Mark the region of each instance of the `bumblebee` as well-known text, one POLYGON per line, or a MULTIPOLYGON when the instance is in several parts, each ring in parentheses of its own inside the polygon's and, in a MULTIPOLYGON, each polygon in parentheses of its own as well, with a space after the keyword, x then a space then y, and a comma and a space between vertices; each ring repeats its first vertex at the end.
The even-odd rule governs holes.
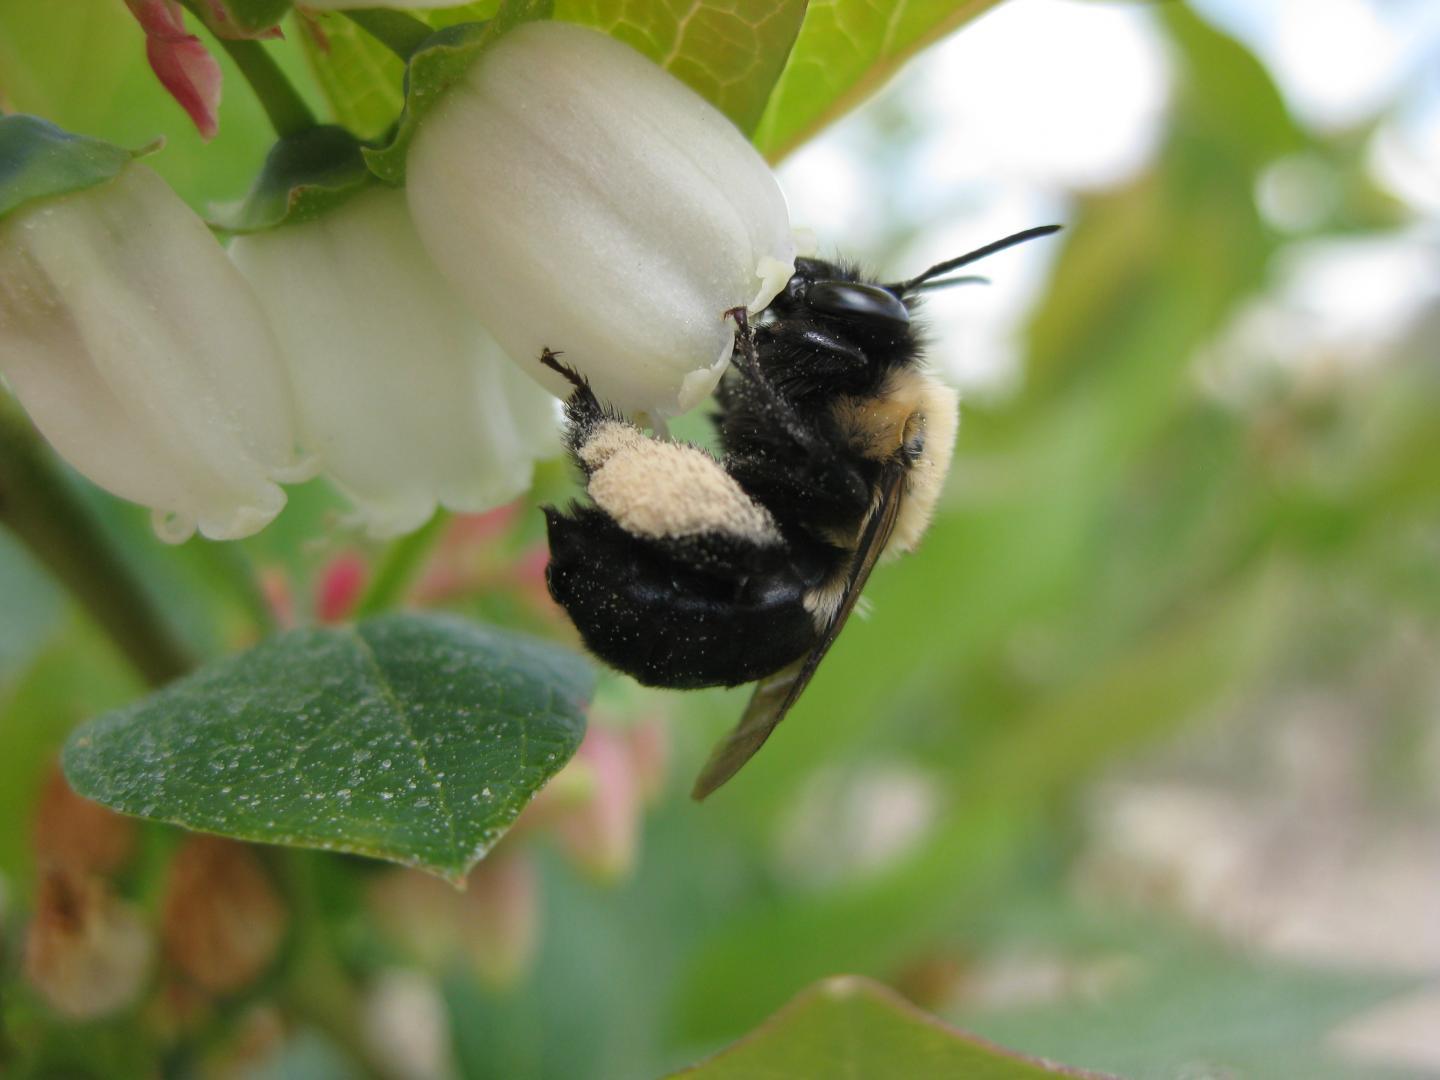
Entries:
POLYGON ((727 313, 737 324, 732 366, 716 394, 719 458, 693 445, 652 437, 599 401, 585 380, 547 348, 540 359, 575 387, 566 404, 565 446, 584 475, 589 502, 545 508, 550 542, 547 586, 595 656, 646 685, 681 689, 758 684, 736 728, 716 747, 691 791, 700 800, 731 778, 761 746, 801 694, 848 618, 880 556, 912 551, 927 528, 951 460, 958 422, 958 394, 925 371, 915 305, 930 290, 984 279, 949 274, 986 256, 1060 228, 1048 226, 1027 230, 942 263, 909 280, 886 284, 864 278, 853 266, 801 258, 788 284, 752 324, 743 308, 727 313))

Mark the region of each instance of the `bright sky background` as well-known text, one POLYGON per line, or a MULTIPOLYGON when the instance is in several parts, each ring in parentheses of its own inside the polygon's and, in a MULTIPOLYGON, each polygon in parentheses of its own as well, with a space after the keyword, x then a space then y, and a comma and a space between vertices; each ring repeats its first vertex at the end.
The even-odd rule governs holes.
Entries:
MULTIPOLYGON (((1009 0, 912 64, 873 101, 786 161, 779 171, 796 224, 815 231, 821 254, 839 252, 899 277, 1023 227, 1065 219, 1071 190, 1112 185, 1145 165, 1163 126, 1171 78, 1167 44, 1147 3, 1074 0, 1009 0), (886 121, 909 125, 918 137, 902 152, 880 134, 886 121), (897 228, 914 238, 892 257, 880 246, 897 228)), ((1200 12, 1243 40, 1269 67, 1297 118, 1318 131, 1335 131, 1386 116, 1372 143, 1372 169, 1384 185, 1415 208, 1420 224, 1391 236, 1306 246, 1278 264, 1270 317, 1246 313, 1235 329, 1263 323, 1272 346, 1279 324, 1298 336, 1285 351, 1302 355, 1321 342, 1382 344, 1440 287, 1440 0, 1191 0, 1200 12)), ((983 269, 994 285, 939 294, 928 308, 940 344, 932 358, 972 396, 1001 395, 1018 379, 1015 329, 1044 285, 1054 246, 1042 241, 992 258, 983 269)), ((1310 192, 1322 212, 1326 178, 1304 161, 1283 163, 1256 194, 1266 212, 1304 213, 1306 203, 1274 198, 1279 190, 1310 192)), ((1248 353, 1273 352, 1252 340, 1248 353)))

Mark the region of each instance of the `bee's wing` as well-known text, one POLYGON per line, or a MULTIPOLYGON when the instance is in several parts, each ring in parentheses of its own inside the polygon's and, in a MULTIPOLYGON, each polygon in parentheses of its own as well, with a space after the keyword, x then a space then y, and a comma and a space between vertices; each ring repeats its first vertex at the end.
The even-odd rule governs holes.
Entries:
POLYGON ((872 571, 892 534, 902 500, 907 469, 897 461, 882 474, 877 504, 868 518, 851 564, 840 603, 819 641, 803 658, 759 681, 742 717, 728 736, 716 745, 692 789, 692 797, 700 801, 729 780, 757 752, 798 699, 851 614, 872 571))

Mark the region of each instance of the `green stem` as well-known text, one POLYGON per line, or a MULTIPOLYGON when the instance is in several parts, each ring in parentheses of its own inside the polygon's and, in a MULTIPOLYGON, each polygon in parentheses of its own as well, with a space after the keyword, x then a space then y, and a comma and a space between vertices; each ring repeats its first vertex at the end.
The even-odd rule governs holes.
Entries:
POLYGON ((324 901, 316 874, 317 853, 308 851, 282 848, 273 850, 272 866, 276 869, 291 908, 292 927, 278 995, 292 1016, 324 1033, 337 1047, 348 1054, 358 1076, 369 1080, 381 1080, 389 1073, 376 1059, 369 1046, 353 981, 342 966, 332 933, 333 916, 324 901))
POLYGON ((46 446, 14 403, 0 395, 0 521, 72 592, 148 682, 158 687, 193 668, 194 658, 166 623, 160 611, 90 512, 78 499, 46 446))
POLYGON ((289 81, 273 58, 258 41, 233 39, 217 39, 245 77, 265 111, 277 135, 282 138, 300 133, 315 126, 316 120, 311 110, 289 81))
POLYGON ((397 605, 417 573, 421 562, 443 531, 451 516, 447 510, 438 509, 429 521, 418 530, 398 540, 387 550, 378 567, 374 578, 356 608, 355 617, 360 618, 382 612, 397 605))
MULTIPOLYGON (((226 38, 214 35, 216 40, 237 66, 251 87, 279 137, 285 138, 316 126, 316 118, 302 97, 295 89, 268 51, 256 40, 226 38)), ((182 5, 200 22, 209 28, 208 13, 201 8, 202 0, 181 0, 182 5)))
POLYGON ((342 12, 344 15, 401 58, 407 61, 416 49, 435 32, 433 28, 419 19, 401 12, 385 9, 359 9, 342 12))

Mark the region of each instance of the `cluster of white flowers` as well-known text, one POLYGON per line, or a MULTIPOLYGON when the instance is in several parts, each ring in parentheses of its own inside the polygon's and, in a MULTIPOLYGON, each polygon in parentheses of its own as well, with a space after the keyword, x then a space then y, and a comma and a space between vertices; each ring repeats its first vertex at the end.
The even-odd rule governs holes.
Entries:
POLYGON ((528 488, 534 461, 557 451, 555 393, 566 392, 537 361, 542 347, 558 350, 617 408, 663 416, 690 409, 715 386, 734 346, 728 309, 767 305, 793 271, 794 248, 782 195, 765 163, 730 122, 695 93, 624 45, 594 31, 558 22, 522 25, 488 49, 425 119, 409 150, 405 192, 373 185, 317 218, 237 238, 226 252, 199 218, 146 165, 131 161, 100 183, 0 208, 0 372, 52 446, 97 485, 154 509, 158 530, 166 539, 243 537, 264 528, 286 502, 281 485, 321 471, 348 497, 373 536, 395 535, 416 528, 440 505, 476 511, 510 500, 528 488))

